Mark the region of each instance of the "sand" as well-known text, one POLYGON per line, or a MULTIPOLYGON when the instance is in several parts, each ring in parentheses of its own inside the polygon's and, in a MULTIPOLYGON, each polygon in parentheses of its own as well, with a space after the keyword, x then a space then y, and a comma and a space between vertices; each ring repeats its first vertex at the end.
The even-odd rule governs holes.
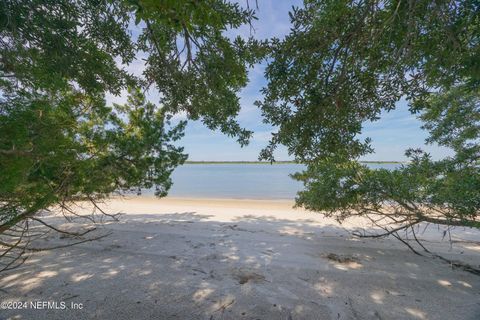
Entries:
MULTIPOLYGON (((0 301, 42 302, 47 301, 59 303, 56 310, 52 304, 39 311, 28 304, 26 309, 0 310, 0 319, 315 319, 480 319, 480 277, 452 267, 441 260, 417 256, 396 239, 359 239, 351 236, 350 231, 364 222, 357 220, 341 226, 333 220, 302 210, 293 210, 291 202, 281 201, 150 198, 144 197, 125 200, 116 199, 108 202, 107 211, 124 213, 119 222, 106 223, 100 232, 112 232, 108 237, 68 248, 36 253, 21 267, 0 275, 0 301), (67 309, 61 309, 61 302, 65 303, 67 309)), ((468 229, 457 229, 452 232, 452 242, 442 238, 443 231, 430 226, 422 236, 429 247, 451 259, 467 262, 478 267, 480 263, 480 232, 468 229)), ((56 245, 68 243, 69 239, 52 235, 34 245, 56 245)), ((51 223, 64 223, 54 217, 45 217, 51 223)))

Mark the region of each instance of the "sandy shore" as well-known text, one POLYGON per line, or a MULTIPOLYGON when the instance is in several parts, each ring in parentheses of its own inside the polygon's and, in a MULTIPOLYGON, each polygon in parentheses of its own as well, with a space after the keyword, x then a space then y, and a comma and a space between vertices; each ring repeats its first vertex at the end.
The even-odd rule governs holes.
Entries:
MULTIPOLYGON (((53 309, 35 310, 29 305, 24 310, 0 310, 0 319, 473 319, 480 319, 480 277, 451 267, 440 260, 417 256, 395 239, 360 239, 351 237, 348 231, 365 223, 357 220, 341 226, 333 220, 323 218, 317 214, 292 209, 293 202, 279 201, 201 199, 158 199, 144 197, 125 200, 116 199, 108 203, 107 210, 112 213, 120 211, 124 214, 119 222, 106 223, 100 232, 112 232, 108 237, 68 248, 36 253, 21 267, 0 275, 0 301, 36 302, 40 301, 65 302, 66 310, 53 309), (71 309, 72 303, 76 306, 81 309, 71 309)), ((480 266, 480 232, 459 228, 452 233, 452 243, 442 239, 442 231, 431 226, 422 236, 430 248, 452 259, 464 261, 476 266, 480 266)), ((35 245, 55 245, 68 243, 68 239, 53 234, 35 245)), ((52 223, 64 223, 54 217, 46 217, 52 223)))

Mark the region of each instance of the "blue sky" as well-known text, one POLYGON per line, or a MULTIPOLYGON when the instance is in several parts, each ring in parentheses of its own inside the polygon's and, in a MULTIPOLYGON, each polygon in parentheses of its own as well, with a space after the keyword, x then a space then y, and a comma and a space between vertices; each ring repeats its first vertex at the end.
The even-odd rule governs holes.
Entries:
MULTIPOLYGON (((238 119, 239 123, 244 127, 255 132, 248 146, 241 148, 234 138, 230 138, 218 132, 214 132, 206 128, 199 122, 190 121, 187 126, 185 136, 178 144, 185 147, 185 152, 189 154, 189 160, 198 161, 202 160, 213 161, 224 160, 228 161, 237 160, 253 161, 257 160, 260 150, 266 146, 274 128, 263 123, 260 111, 253 105, 254 101, 261 99, 260 89, 267 84, 263 75, 264 65, 257 65, 250 72, 250 81, 247 87, 240 92, 241 110, 238 119)), ((365 157, 361 160, 406 160, 404 152, 408 147, 422 148, 428 152, 436 159, 441 158, 449 154, 449 150, 435 146, 425 146, 425 140, 427 133, 420 128, 421 124, 415 116, 410 114, 405 101, 400 101, 394 111, 382 114, 381 119, 373 123, 366 123, 361 137, 369 137, 373 140, 372 145, 376 152, 365 157)), ((261 39, 276 37, 281 38, 290 31, 290 23, 288 13, 292 6, 301 6, 302 1, 258 0, 257 20, 254 24, 255 32, 254 36, 261 39)), ((279 147, 275 155, 277 160, 293 160, 284 147, 279 147)), ((140 61, 129 66, 128 69, 136 73, 143 68, 140 61)), ((123 94, 121 97, 107 97, 107 101, 123 102, 125 98, 123 94)), ((246 26, 235 32, 245 35, 250 33, 250 28, 246 26)), ((158 103, 158 97, 155 93, 151 93, 148 98, 153 102, 158 103)), ((250 1, 251 5, 256 3, 254 1, 250 1)))

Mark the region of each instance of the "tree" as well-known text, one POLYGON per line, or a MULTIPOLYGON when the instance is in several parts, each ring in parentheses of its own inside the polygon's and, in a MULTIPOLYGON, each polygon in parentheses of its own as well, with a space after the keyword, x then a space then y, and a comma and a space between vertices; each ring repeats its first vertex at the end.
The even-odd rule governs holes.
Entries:
POLYGON ((293 176, 304 183, 305 189, 297 196, 297 205, 335 217, 340 221, 355 215, 365 216, 384 231, 376 236, 394 235, 403 241, 398 233, 401 229, 412 233, 416 240, 414 227, 423 221, 450 226, 480 227, 480 168, 479 164, 480 98, 480 7, 478 1, 326 1, 306 0, 302 9, 294 8, 290 15, 293 26, 291 33, 283 40, 274 39, 271 44, 271 60, 265 72, 269 84, 263 90, 265 98, 257 103, 262 110, 266 121, 280 128, 260 157, 273 161, 273 151, 278 144, 284 144, 298 161, 306 163, 308 169, 293 176), (407 150, 411 162, 391 171, 370 169, 358 162, 359 157, 372 152, 369 139, 361 141, 358 137, 365 122, 378 120, 380 112, 392 110, 401 97, 407 99, 412 113, 417 113, 430 134, 429 143, 438 143, 453 149, 455 155, 435 162, 422 150, 407 150))
POLYGON ((165 196, 171 184, 170 175, 175 167, 185 161, 186 154, 172 143, 182 137, 185 121, 171 123, 172 115, 185 111, 189 119, 200 119, 208 127, 237 138, 243 146, 252 133, 239 126, 235 118, 240 108, 238 92, 248 82, 248 67, 257 62, 264 53, 263 44, 253 39, 229 38, 225 33, 255 19, 253 10, 221 0, 195 1, 162 1, 136 0, 120 1, 98 0, 75 1, 67 0, 13 0, 0 3, 0 256, 5 262, 0 268, 7 269, 18 265, 28 248, 28 243, 35 231, 29 231, 34 223, 77 237, 89 231, 71 232, 50 226, 37 215, 52 206, 60 207, 67 218, 78 214, 70 208, 73 201, 90 200, 96 208, 98 201, 118 191, 155 187, 157 196, 165 196), (121 105, 106 105, 105 98, 106 93, 117 94, 129 90, 128 103, 121 105), (129 74, 125 67, 137 61, 145 61, 145 70, 141 76, 129 74), (153 88, 160 94, 159 106, 146 101, 143 92, 153 88))

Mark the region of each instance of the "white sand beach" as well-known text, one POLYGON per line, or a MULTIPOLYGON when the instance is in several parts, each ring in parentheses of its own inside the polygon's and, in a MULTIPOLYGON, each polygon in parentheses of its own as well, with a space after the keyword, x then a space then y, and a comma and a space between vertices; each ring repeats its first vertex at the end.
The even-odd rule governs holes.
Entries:
MULTIPOLYGON (((315 213, 292 209, 293 202, 283 201, 153 198, 114 199, 108 203, 107 212, 124 212, 119 222, 107 222, 99 232, 113 232, 107 238, 66 248, 36 253, 21 267, 0 275, 0 301, 47 301, 73 303, 83 308, 75 310, 35 309, 0 310, 0 319, 315 319, 480 319, 480 277, 459 269, 454 269, 442 260, 417 256, 396 239, 361 239, 350 236, 348 230, 362 225, 362 221, 356 220, 342 226, 315 213)), ((463 228, 452 231, 452 242, 442 238, 442 232, 431 225, 422 236, 429 248, 451 259, 463 261, 478 267, 480 263, 480 232, 463 228)), ((55 234, 34 245, 60 245, 71 241, 55 234)), ((45 221, 58 224, 66 221, 53 217, 46 217, 45 221)))

